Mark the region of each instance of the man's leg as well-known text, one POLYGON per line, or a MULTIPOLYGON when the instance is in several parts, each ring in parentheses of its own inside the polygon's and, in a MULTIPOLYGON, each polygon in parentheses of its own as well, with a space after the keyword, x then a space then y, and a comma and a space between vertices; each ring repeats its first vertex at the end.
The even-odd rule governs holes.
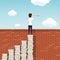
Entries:
POLYGON ((32 34, 32 24, 30 27, 30 34, 32 34))
POLYGON ((28 24, 28 34, 30 34, 30 26, 28 24))
POLYGON ((32 34, 32 25, 29 25, 28 28, 28 34, 32 34))

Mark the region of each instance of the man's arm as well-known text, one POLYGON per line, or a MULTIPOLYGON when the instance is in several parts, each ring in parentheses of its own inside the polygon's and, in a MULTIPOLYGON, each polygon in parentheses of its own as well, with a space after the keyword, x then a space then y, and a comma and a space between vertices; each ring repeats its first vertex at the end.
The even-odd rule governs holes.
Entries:
POLYGON ((39 15, 33 15, 33 20, 39 20, 37 19, 41 16, 39 15))

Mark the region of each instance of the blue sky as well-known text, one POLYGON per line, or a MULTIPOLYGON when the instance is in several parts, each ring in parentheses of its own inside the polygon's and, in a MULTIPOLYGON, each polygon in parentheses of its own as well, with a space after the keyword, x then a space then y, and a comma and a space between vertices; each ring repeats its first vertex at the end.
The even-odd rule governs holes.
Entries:
MULTIPOLYGON (((53 28, 58 29, 56 28, 60 29, 60 0, 52 0, 47 4, 46 2, 46 4, 42 6, 38 4, 36 5, 35 6, 36 3, 34 2, 31 1, 33 0, 0 0, 0 29, 11 29, 9 28, 16 29, 14 28, 23 29, 27 29, 28 25, 27 27, 28 13, 30 13, 30 11, 33 15, 34 18, 36 18, 33 22, 33 29, 40 29, 51 28, 49 29, 53 28), (16 14, 14 16, 10 16, 7 14, 13 10, 16 14), (34 16, 35 15, 41 15, 39 16, 34 16), (47 21, 49 22, 46 22, 47 21)), ((38 1, 40 4, 39 0, 37 0, 36 0, 36 2, 38 1)), ((43 1, 42 3, 44 3, 43 1)))

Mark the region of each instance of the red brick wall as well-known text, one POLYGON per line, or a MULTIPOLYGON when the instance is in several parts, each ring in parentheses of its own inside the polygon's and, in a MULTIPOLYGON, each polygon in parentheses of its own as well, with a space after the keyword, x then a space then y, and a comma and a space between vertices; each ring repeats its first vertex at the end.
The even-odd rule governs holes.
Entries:
MULTIPOLYGON (((34 60, 60 60, 60 30, 33 30, 34 40, 34 60)), ((21 41, 23 40, 27 40, 27 33, 28 35, 27 30, 13 30, 9 29, 11 30, 0 30, 0 60, 1 60, 1 54, 4 53, 8 53, 8 49, 13 48, 14 48, 14 45, 21 45, 21 41)))

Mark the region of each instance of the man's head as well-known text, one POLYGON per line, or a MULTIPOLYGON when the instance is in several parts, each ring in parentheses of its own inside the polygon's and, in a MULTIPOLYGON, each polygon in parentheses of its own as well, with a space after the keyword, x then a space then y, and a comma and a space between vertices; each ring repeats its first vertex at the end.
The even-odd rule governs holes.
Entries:
POLYGON ((27 15, 31 18, 32 17, 32 13, 30 13, 27 15))

